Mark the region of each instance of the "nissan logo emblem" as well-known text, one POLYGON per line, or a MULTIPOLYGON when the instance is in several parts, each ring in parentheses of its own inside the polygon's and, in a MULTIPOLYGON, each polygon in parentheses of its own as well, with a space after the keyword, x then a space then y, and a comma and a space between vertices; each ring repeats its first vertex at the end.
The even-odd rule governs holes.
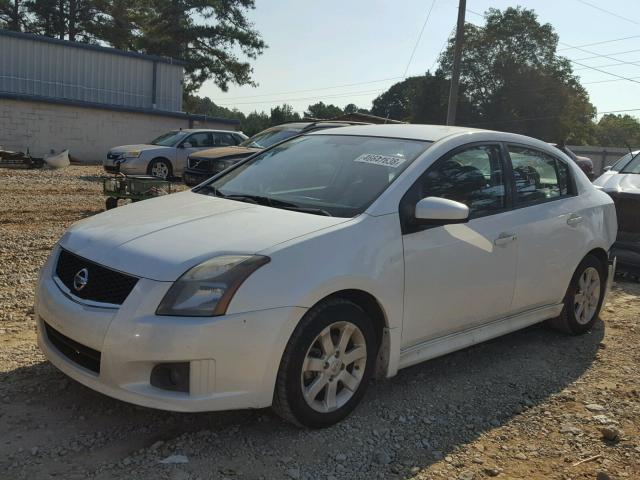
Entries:
POLYGON ((73 286, 76 291, 80 291, 87 285, 89 278, 89 272, 87 268, 83 268, 78 271, 75 275, 73 279, 73 286))

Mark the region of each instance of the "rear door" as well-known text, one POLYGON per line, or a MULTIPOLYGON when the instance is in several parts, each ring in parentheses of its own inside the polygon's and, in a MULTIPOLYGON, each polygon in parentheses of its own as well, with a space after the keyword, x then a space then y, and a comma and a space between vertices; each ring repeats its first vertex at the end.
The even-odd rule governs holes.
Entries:
POLYGON ((585 254, 590 237, 588 212, 582 211, 583 203, 578 197, 571 170, 563 159, 525 145, 506 144, 513 175, 514 206, 513 214, 517 223, 516 230, 518 240, 517 259, 517 276, 511 313, 517 313, 543 306, 559 303, 563 298, 574 270, 585 254))

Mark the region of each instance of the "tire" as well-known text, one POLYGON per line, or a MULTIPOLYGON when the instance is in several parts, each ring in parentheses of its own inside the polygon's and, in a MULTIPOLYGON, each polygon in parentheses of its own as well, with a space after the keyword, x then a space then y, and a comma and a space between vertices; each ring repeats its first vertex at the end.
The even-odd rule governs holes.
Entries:
POLYGON ((112 197, 108 197, 105 202, 106 211, 117 207, 118 205, 118 198, 112 197))
POLYGON ((547 321, 549 326, 559 331, 573 335, 579 335, 585 333, 591 329, 598 318, 603 301, 606 285, 606 268, 599 259, 592 255, 588 255, 577 268, 565 295, 563 309, 559 317, 547 321), (588 293, 586 298, 584 294, 585 286, 588 293), (597 275, 597 290, 594 282, 597 275))
POLYGON ((363 309, 353 302, 338 297, 321 302, 310 310, 300 322, 289 341, 282 358, 277 377, 272 407, 278 415, 296 425, 314 428, 322 428, 335 424, 350 414, 361 400, 373 374, 378 347, 378 341, 372 322, 363 309), (343 332, 348 341, 344 349, 341 341, 343 332), (323 343, 321 339, 331 340, 331 344, 323 343), (330 351, 331 347, 338 351, 337 355, 330 351), (349 363, 343 363, 345 357, 349 363))
POLYGON ((161 158, 156 158, 149 162, 147 169, 147 174, 150 175, 167 180, 171 179, 173 174, 172 169, 172 165, 168 160, 161 158))

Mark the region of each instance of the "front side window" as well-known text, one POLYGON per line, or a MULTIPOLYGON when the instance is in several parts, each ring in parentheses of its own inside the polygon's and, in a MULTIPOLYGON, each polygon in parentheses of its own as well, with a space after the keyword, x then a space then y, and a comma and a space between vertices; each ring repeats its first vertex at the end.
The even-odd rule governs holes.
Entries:
POLYGON ((412 219, 416 203, 423 198, 431 196, 454 200, 465 204, 469 207, 470 217, 477 217, 499 212, 506 208, 506 194, 500 148, 496 145, 482 145, 470 147, 439 160, 425 172, 406 194, 401 203, 402 216, 406 219, 412 219))
POLYGON ((521 146, 509 145, 508 149, 511 160, 515 185, 515 200, 516 204, 530 205, 547 201, 571 194, 571 188, 569 168, 565 163, 541 151, 521 146))
POLYGON ((342 217, 352 217, 361 213, 371 204, 430 143, 422 141, 376 137, 336 135, 309 135, 293 139, 255 156, 228 172, 195 190, 199 193, 219 196, 277 207, 304 210, 313 213, 342 217))

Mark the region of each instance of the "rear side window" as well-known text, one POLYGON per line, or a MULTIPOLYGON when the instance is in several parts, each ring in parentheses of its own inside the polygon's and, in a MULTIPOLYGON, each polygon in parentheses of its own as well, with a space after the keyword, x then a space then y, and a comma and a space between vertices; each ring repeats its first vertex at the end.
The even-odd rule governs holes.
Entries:
POLYGON ((515 200, 517 204, 526 205, 541 203, 573 194, 572 184, 568 165, 552 156, 532 148, 510 145, 508 147, 511 160, 515 185, 515 200))
POLYGON ((232 134, 226 133, 215 133, 214 136, 215 146, 233 146, 237 144, 236 139, 232 134))

